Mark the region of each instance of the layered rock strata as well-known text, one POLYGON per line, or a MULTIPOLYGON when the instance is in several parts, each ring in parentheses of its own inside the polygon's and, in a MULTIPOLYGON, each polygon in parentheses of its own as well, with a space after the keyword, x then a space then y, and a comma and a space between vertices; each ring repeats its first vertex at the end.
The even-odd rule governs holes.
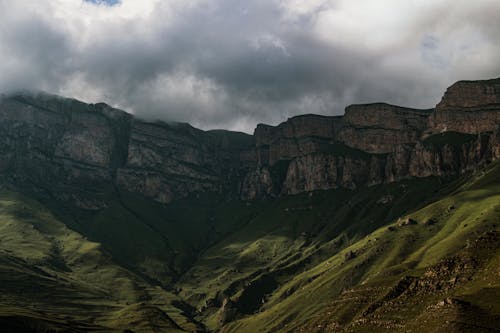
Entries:
POLYGON ((489 132, 500 123, 500 78, 483 81, 459 81, 447 89, 440 103, 436 106, 436 110, 429 119, 429 128, 432 132, 453 131, 464 133, 471 133, 475 134, 483 132, 489 132))
POLYGON ((450 176, 474 170, 500 157, 500 79, 484 81, 460 81, 451 86, 434 110, 417 110, 381 103, 348 106, 344 116, 335 117, 308 115, 294 117, 277 126, 258 125, 253 135, 227 131, 203 131, 181 123, 145 122, 105 104, 87 104, 46 94, 18 94, 2 97, 0 103, 0 174, 5 185, 37 193, 86 209, 99 209, 107 204, 107 197, 112 193, 124 191, 164 203, 199 192, 212 192, 246 200, 269 196, 337 188, 354 188, 415 177, 450 176))
POLYGON ((131 115, 103 104, 89 104, 45 94, 19 94, 3 98, 0 104, 0 173, 5 182, 18 188, 34 191, 86 209, 98 209, 106 205, 106 198, 112 191, 121 190, 131 192, 164 203, 199 191, 222 192, 238 196, 242 175, 256 162, 251 148, 253 141, 251 135, 226 131, 202 131, 187 124, 175 123, 171 124, 146 122, 134 119, 131 115))

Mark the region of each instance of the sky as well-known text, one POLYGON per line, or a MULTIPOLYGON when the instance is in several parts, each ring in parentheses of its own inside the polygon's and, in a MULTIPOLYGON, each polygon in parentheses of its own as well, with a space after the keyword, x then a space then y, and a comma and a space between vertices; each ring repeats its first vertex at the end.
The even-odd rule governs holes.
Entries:
POLYGON ((343 114, 345 106, 355 103, 386 102, 415 108, 430 108, 435 106, 448 86, 456 81, 500 77, 500 0, 494 0, 155 0, 0 0, 0 93, 9 93, 21 90, 44 91, 93 103, 104 102, 149 120, 182 121, 204 129, 219 128, 251 132, 257 123, 277 124, 294 115, 309 113, 332 115, 343 114))

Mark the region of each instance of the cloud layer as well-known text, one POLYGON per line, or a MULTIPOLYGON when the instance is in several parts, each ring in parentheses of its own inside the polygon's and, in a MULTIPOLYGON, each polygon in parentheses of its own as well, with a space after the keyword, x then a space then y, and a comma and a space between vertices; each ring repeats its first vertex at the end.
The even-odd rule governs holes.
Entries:
POLYGON ((411 1, 389 0, 151 0, 93 1, 75 0, 0 0, 0 93, 23 89, 43 90, 92 102, 103 101, 132 112, 143 118, 171 121, 186 121, 203 128, 224 128, 249 131, 259 122, 276 123, 300 113, 342 114, 345 106, 352 103, 383 101, 407 106, 427 108, 435 105, 446 87, 458 79, 480 79, 500 76, 499 0, 427 0, 411 1))

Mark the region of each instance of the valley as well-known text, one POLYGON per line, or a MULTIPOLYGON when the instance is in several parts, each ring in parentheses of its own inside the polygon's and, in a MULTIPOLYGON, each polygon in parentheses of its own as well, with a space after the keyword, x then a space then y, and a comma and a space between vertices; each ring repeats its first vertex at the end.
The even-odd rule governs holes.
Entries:
POLYGON ((253 135, 227 131, 202 131, 183 123, 146 122, 103 104, 88 104, 47 94, 3 96, 0 105, 0 322, 7 332, 360 332, 490 332, 500 328, 500 260, 499 243, 500 205, 500 79, 484 81, 461 81, 451 86, 434 110, 415 110, 381 103, 349 106, 344 117, 301 115, 276 126, 258 125, 253 135))

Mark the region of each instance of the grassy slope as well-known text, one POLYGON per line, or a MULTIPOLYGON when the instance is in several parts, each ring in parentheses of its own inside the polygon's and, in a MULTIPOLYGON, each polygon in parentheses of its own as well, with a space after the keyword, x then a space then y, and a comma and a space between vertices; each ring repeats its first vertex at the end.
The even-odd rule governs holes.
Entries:
POLYGON ((110 203, 106 209, 93 213, 56 209, 58 216, 73 228, 88 237, 103 244, 104 248, 111 253, 118 262, 142 275, 167 288, 172 287, 172 281, 191 266, 198 253, 221 238, 245 224, 253 213, 252 209, 246 209, 245 203, 237 201, 228 202, 216 195, 200 195, 181 200, 166 206, 140 197, 123 193, 111 199, 110 203))
POLYGON ((498 233, 500 218, 500 164, 498 163, 476 176, 453 193, 408 215, 419 223, 415 225, 400 226, 395 222, 392 232, 386 227, 382 227, 316 266, 299 274, 275 291, 257 314, 243 318, 225 326, 223 332, 287 332, 296 330, 306 332, 321 332, 335 329, 355 332, 396 331, 433 331, 460 330, 473 332, 498 328, 500 311, 498 300, 500 295, 498 233), (414 296, 409 291, 398 297, 387 298, 387 293, 405 285, 404 277, 409 275, 418 278, 425 287, 413 287, 414 296), (447 258, 453 257, 460 262, 466 262, 453 271, 447 258), (459 299, 441 307, 436 304, 446 296, 459 299), (483 235, 487 231, 493 231, 487 242, 483 235), (432 225, 424 224, 429 218, 437 222, 432 225), (366 313, 371 304, 375 311, 366 313), (482 318, 477 326, 473 321, 482 318), (356 256, 345 256, 352 251, 356 256), (480 244, 487 245, 486 250, 481 248, 480 244))
POLYGON ((161 327, 168 332, 181 332, 178 325, 188 328, 195 328, 171 303, 178 297, 158 288, 153 287, 133 273, 115 264, 110 257, 103 252, 99 243, 89 241, 84 237, 68 228, 39 203, 18 194, 6 191, 0 191, 0 322, 4 328, 9 323, 14 331, 36 328, 41 330, 48 329, 71 329, 77 331, 111 331, 134 327, 136 331, 151 331, 151 327, 161 327), (145 301, 149 301, 147 306, 140 305, 145 301))
MULTIPOLYGON (((458 252, 469 239, 498 220, 500 166, 496 165, 467 183, 462 180, 446 183, 434 178, 415 180, 354 191, 344 190, 325 191, 253 202, 228 202, 216 196, 198 196, 164 206, 123 194, 113 200, 107 209, 91 214, 58 210, 56 217, 40 204, 20 195, 3 191, 0 195, 0 318, 30 318, 30 322, 43 326, 104 330, 134 327, 136 331, 177 331, 176 325, 192 331, 196 326, 179 308, 192 314, 197 308, 196 318, 214 331, 221 326, 220 318, 228 315, 219 309, 224 300, 230 298, 239 314, 222 329, 228 332, 285 332, 303 328, 307 333, 336 322, 347 330, 371 302, 376 302, 406 274, 419 275, 442 258, 458 252), (404 215, 412 216, 420 224, 398 227, 391 232, 386 227, 404 215), (431 217, 438 222, 430 227, 421 224, 431 217), (329 318, 328 322, 316 324, 319 318, 329 318), (358 305, 348 300, 364 299, 358 305)), ((483 284, 476 281, 467 288, 471 300, 484 293, 483 284)), ((416 311, 412 315, 419 316, 422 312, 416 311)))
MULTIPOLYGON (((139 326, 133 321, 149 323, 149 318, 162 317, 158 309, 167 314, 179 325, 186 328, 195 326, 171 303, 178 300, 177 306, 190 313, 177 296, 159 286, 170 290, 181 289, 180 296, 198 308, 210 301, 226 292, 228 296, 240 297, 240 306, 244 312, 251 313, 258 307, 261 297, 296 274, 312 266, 408 210, 442 186, 437 178, 404 183, 373 187, 370 192, 337 190, 249 203, 224 201, 216 197, 195 197, 165 207, 135 197, 123 196, 114 200, 107 210, 92 214, 60 212, 55 217, 41 204, 21 195, 4 191, 0 194, 1 204, 0 229, 3 278, 3 315, 23 316, 25 304, 33 303, 27 317, 56 320, 46 325, 64 326, 93 325, 97 328, 139 326), (244 284, 257 282, 266 289, 255 288, 255 298, 244 284), (192 266, 174 285, 171 275, 185 272, 188 266, 192 266), (382 197, 392 198, 394 205, 376 203, 382 197), (25 289, 28 284, 37 285, 35 289, 25 289), (47 309, 45 313, 36 312, 42 308, 47 309), (264 285, 270 281, 273 289, 264 285)), ((217 327, 217 308, 209 308, 197 319, 206 321, 211 328, 217 327)))
MULTIPOLYGON (((247 209, 254 209, 255 213, 245 226, 212 246, 202 254, 198 260, 177 284, 182 290, 180 295, 194 306, 203 311, 199 318, 213 330, 221 325, 218 321, 221 314, 217 311, 224 299, 230 297, 236 304, 240 313, 249 314, 259 311, 263 299, 268 299, 264 308, 276 303, 287 302, 286 294, 300 287, 316 275, 304 273, 335 254, 341 253, 337 258, 343 258, 343 249, 358 241, 371 232, 393 221, 402 214, 434 198, 443 196, 456 186, 456 182, 445 186, 437 179, 426 179, 372 187, 368 190, 353 191, 345 190, 323 191, 308 195, 307 194, 251 203, 247 209), (295 284, 288 282, 295 276, 299 277, 295 284)), ((276 318, 271 318, 264 326, 269 328, 276 318)), ((328 296, 329 292, 320 291, 324 296, 328 296)))

